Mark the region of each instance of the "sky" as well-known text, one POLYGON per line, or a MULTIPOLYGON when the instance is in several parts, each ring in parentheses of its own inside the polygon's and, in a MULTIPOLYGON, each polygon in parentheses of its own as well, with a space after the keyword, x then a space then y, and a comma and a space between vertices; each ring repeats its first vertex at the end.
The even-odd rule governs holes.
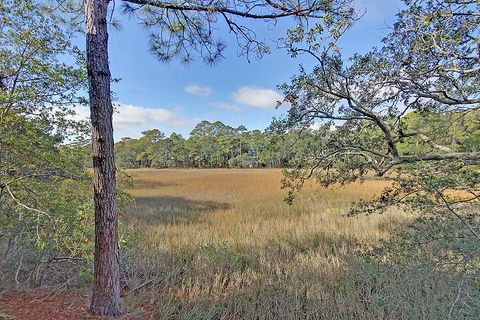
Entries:
MULTIPOLYGON (((109 55, 112 77, 122 79, 117 83, 111 84, 116 97, 117 111, 114 116, 114 134, 116 142, 123 137, 139 138, 142 131, 155 128, 169 135, 173 132, 180 133, 186 137, 198 122, 203 120, 214 121, 218 120, 233 127, 244 125, 250 130, 257 129, 263 130, 271 123, 272 117, 281 115, 287 111, 286 107, 275 108, 277 101, 282 99, 281 92, 276 90, 277 85, 287 82, 297 73, 300 63, 310 68, 314 62, 312 58, 301 56, 295 59, 291 58, 285 50, 278 49, 258 60, 253 59, 249 62, 246 58, 238 56, 239 48, 232 43, 233 37, 223 30, 219 35, 227 44, 224 59, 214 66, 204 64, 199 58, 186 65, 177 60, 173 60, 167 64, 159 62, 149 51, 148 40, 148 32, 141 27, 135 17, 128 17, 121 14, 117 8, 122 30, 110 30, 109 41, 109 55)), ((374 46, 378 46, 382 37, 387 35, 401 4, 401 0, 355 0, 355 5, 364 15, 341 39, 338 44, 345 58, 356 52, 365 53, 374 46)), ((267 39, 272 39, 279 34, 275 31, 264 28, 259 35, 267 39)), ((82 108, 77 111, 81 115, 88 115, 88 108, 82 108)))

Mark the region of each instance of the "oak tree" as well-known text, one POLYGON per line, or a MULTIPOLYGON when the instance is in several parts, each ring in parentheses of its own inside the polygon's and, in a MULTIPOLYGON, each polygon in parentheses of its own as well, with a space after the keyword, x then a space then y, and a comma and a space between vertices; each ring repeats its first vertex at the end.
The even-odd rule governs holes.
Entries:
MULTIPOLYGON (((285 174, 284 186, 290 190, 286 200, 291 202, 306 179, 313 178, 325 187, 361 181, 374 173, 392 182, 375 200, 358 203, 352 210, 351 214, 383 212, 393 205, 419 214, 407 243, 416 245, 410 253, 428 250, 427 257, 432 257, 432 270, 445 269, 461 273, 462 286, 478 284, 480 229, 477 203, 480 195, 480 175, 476 169, 480 163, 480 152, 476 129, 468 129, 467 122, 474 127, 479 124, 480 82, 480 26, 479 1, 450 1, 426 0, 422 1, 405 1, 407 8, 400 12, 391 32, 383 41, 383 46, 364 55, 356 55, 350 60, 345 60, 333 47, 321 52, 309 47, 298 48, 291 46, 292 53, 308 53, 316 59, 318 64, 311 73, 303 70, 288 84, 281 86, 291 106, 286 117, 271 126, 282 131, 315 126, 321 147, 311 152, 305 152, 298 168, 285 174), (462 135, 456 134, 452 137, 454 128, 462 128, 462 135)), ((450 313, 459 308, 469 312, 459 303, 451 306, 450 313)))

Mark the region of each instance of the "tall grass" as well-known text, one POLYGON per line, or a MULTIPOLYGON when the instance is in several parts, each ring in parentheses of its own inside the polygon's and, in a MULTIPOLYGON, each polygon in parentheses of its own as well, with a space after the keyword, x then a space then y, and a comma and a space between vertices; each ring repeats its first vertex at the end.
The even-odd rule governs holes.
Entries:
POLYGON ((127 304, 153 309, 160 319, 399 319, 434 318, 447 312, 449 307, 437 298, 453 299, 442 286, 442 278, 431 278, 421 283, 416 283, 418 278, 395 269, 381 270, 358 259, 357 255, 386 240, 403 229, 411 219, 407 214, 393 210, 384 214, 354 217, 345 217, 352 201, 369 198, 381 192, 386 185, 386 181, 372 180, 332 190, 317 190, 309 184, 290 207, 281 200, 285 194, 280 188, 281 171, 277 170, 187 169, 181 170, 130 170, 135 182, 131 192, 136 198, 136 204, 121 216, 130 235, 129 244, 122 249, 127 304), (416 286, 422 290, 410 289, 416 286))

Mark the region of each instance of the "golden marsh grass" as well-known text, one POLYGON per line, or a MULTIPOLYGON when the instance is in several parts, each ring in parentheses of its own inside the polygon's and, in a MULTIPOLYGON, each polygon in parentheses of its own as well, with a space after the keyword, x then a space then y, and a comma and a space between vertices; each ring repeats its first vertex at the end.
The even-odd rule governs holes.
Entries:
MULTIPOLYGON (((137 202, 123 217, 123 223, 136 235, 125 256, 135 262, 134 270, 126 270, 128 286, 133 287, 149 279, 154 279, 155 284, 146 288, 141 298, 147 298, 157 308, 159 318, 220 319, 241 319, 318 318, 318 305, 335 305, 335 294, 331 295, 332 289, 352 266, 351 254, 377 244, 399 230, 409 218, 399 211, 381 215, 346 217, 352 201, 369 198, 381 192, 388 183, 378 180, 368 180, 364 183, 331 190, 318 189, 308 184, 291 207, 282 201, 286 191, 280 189, 281 171, 276 169, 168 169, 162 170, 143 169, 129 171, 135 182, 131 191, 137 202)), ((353 312, 345 300, 345 305, 337 310, 323 311, 322 315, 334 314, 341 318, 341 312, 353 312)), ((132 295, 131 300, 141 299, 132 295)))

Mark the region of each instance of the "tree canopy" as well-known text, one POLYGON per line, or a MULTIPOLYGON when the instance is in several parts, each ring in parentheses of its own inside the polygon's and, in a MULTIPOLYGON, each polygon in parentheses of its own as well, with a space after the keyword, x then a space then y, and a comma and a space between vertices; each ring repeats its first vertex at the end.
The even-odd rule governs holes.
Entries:
POLYGON ((143 132, 139 139, 125 138, 115 144, 115 151, 116 163, 119 168, 138 168, 142 167, 163 168, 184 168, 188 167, 207 168, 232 168, 293 167, 299 159, 296 157, 303 155, 305 149, 311 150, 316 144, 317 136, 311 129, 303 132, 292 131, 287 134, 280 134, 271 131, 247 130, 245 126, 240 126, 236 128, 226 125, 219 121, 212 122, 202 121, 196 125, 187 138, 173 132, 168 138, 159 129, 154 129, 143 132), (152 134, 157 138, 152 140, 152 134))
MULTIPOLYGON (((13 282, 25 284, 40 284, 51 279, 44 276, 45 268, 41 261, 55 262, 58 257, 69 257, 65 259, 83 259, 89 256, 93 240, 93 211, 90 188, 90 178, 84 168, 85 153, 81 148, 85 141, 87 125, 72 120, 75 105, 84 101, 78 91, 85 88, 86 77, 83 53, 71 43, 72 34, 59 26, 54 15, 48 7, 28 1, 3 1, 0 6, 0 136, 0 242, 8 244, 2 264, 2 285, 13 282), (36 274, 31 273, 34 268, 38 268, 36 274), (74 63, 64 63, 67 58, 74 63)), ((67 272, 60 276, 68 279, 71 275, 67 272)))

